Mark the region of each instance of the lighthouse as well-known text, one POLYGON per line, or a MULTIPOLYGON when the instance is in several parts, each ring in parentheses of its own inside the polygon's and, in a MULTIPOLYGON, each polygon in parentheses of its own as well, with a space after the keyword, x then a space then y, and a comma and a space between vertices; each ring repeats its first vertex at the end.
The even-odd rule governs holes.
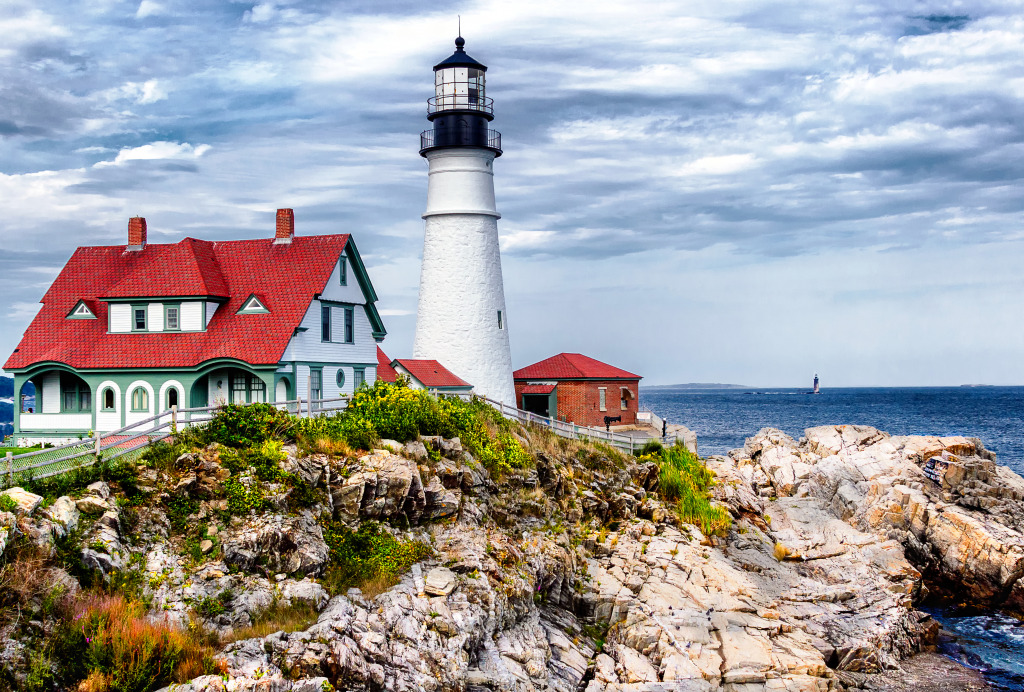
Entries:
POLYGON ((493 100, 486 95, 485 78, 487 67, 465 53, 465 41, 460 35, 455 41, 456 51, 434 67, 435 95, 428 100, 427 117, 432 126, 421 134, 420 154, 428 161, 428 186, 423 254, 413 357, 419 359, 433 359, 473 385, 476 393, 509 404, 515 404, 515 398, 499 245, 493 179, 494 161, 502 154, 500 133, 490 128, 493 117, 493 100))

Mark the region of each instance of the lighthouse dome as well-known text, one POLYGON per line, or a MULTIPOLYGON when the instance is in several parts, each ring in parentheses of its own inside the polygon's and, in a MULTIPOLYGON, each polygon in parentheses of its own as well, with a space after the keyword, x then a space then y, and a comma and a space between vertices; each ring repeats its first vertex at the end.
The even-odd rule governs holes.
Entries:
POLYGON ((428 103, 428 117, 447 111, 461 111, 484 115, 489 121, 493 114, 493 100, 486 97, 485 75, 487 67, 470 56, 464 50, 465 40, 460 36, 455 40, 456 50, 451 56, 434 66, 435 78, 435 95, 428 103))

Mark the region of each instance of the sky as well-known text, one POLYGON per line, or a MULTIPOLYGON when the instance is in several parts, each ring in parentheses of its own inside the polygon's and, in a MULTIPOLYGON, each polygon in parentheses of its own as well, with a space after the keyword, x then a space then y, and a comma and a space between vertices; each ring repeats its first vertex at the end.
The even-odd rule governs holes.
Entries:
POLYGON ((352 233, 368 267, 389 334, 382 347, 394 358, 412 354, 427 175, 418 147, 433 86, 432 66, 452 53, 460 14, 467 53, 484 63, 504 151, 494 169, 513 365, 520 367, 560 352, 581 352, 645 376, 642 384, 712 382, 806 387, 817 372, 824 386, 1024 384, 1024 60, 1024 2, 789 1, 557 2, 535 0, 462 2, 146 0, 4 0, 0 14, 0 354, 9 355, 39 307, 38 301, 77 245, 124 244, 129 216, 146 216, 150 242, 271 237, 276 207, 294 207, 297 234, 352 233))

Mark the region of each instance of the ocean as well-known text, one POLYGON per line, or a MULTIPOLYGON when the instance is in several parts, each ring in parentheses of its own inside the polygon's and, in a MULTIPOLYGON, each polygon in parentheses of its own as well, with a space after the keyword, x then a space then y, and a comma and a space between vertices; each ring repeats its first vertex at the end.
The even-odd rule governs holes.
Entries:
POLYGON ((702 455, 723 454, 738 447, 764 427, 776 427, 799 440, 806 428, 830 424, 854 424, 869 425, 895 435, 961 435, 980 438, 987 449, 996 452, 998 461, 1024 475, 1024 387, 948 387, 823 389, 819 395, 809 394, 810 389, 688 389, 659 387, 640 389, 640 404, 671 422, 685 425, 697 434, 699 451, 702 455))
MULTIPOLYGON (((640 388, 640 404, 670 422, 684 424, 697 434, 700 455, 722 454, 740 446, 763 427, 779 428, 799 440, 806 428, 829 424, 866 424, 895 435, 961 435, 980 438, 987 449, 997 453, 997 461, 1024 475, 1024 387, 983 387, 857 388, 823 389, 819 395, 808 394, 809 389, 720 389, 640 388)), ((1024 692, 1024 623, 999 613, 966 613, 933 603, 924 606, 958 641, 942 650, 953 659, 981 671, 996 690, 1024 692)))

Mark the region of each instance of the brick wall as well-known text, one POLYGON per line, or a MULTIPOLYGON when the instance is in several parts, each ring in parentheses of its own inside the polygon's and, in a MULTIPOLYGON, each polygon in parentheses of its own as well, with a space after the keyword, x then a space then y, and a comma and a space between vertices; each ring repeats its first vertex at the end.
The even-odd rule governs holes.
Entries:
MULTIPOLYGON (((604 416, 622 416, 622 421, 614 425, 626 425, 636 423, 637 401, 639 380, 564 380, 558 382, 557 391, 558 412, 557 418, 588 426, 604 426, 604 416), (626 410, 621 409, 620 392, 622 387, 627 387, 633 396, 627 402, 626 410), (599 407, 600 397, 599 390, 602 387, 606 388, 606 411, 601 411, 599 407)), ((517 404, 522 404, 522 389, 527 381, 516 381, 517 404)))

